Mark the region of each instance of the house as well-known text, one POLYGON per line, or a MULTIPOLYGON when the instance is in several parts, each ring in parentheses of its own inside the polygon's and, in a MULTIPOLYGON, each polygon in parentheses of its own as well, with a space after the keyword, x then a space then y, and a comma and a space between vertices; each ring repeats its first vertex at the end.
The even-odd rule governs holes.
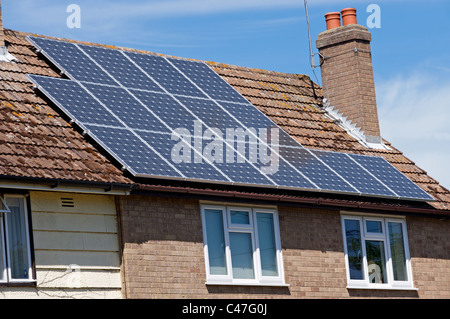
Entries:
MULTIPOLYGON (((340 25, 340 14, 327 15, 328 29, 319 35, 317 46, 322 57, 322 89, 306 75, 288 74, 208 62, 204 62, 255 107, 306 148, 328 152, 378 156, 385 159, 435 200, 415 200, 382 196, 363 196, 346 192, 317 192, 305 190, 202 182, 172 178, 160 179, 132 175, 98 140, 93 139, 62 111, 60 101, 32 84, 33 75, 55 78, 67 78, 48 51, 38 50, 36 38, 82 45, 93 50, 104 47, 111 51, 159 56, 153 53, 45 37, 1 28, 3 60, 0 64, 1 134, 0 156, 2 207, 1 219, 0 296, 8 298, 302 298, 402 297, 409 298, 450 298, 450 227, 450 192, 382 137, 379 127, 370 53, 370 33, 345 14, 344 25, 340 25)), ((343 174, 360 166, 341 167, 343 174)))

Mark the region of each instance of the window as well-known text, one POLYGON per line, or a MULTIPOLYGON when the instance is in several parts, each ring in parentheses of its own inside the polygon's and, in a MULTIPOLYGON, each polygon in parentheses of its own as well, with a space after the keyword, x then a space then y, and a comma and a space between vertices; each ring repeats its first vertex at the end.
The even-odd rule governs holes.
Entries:
POLYGON ((3 200, 9 212, 0 212, 0 283, 28 282, 33 280, 32 271, 29 228, 28 219, 28 212, 25 197, 19 195, 15 196, 11 195, 6 195, 3 200))
POLYGON ((255 285, 284 285, 284 278, 282 266, 281 247, 279 235, 278 216, 276 210, 242 207, 212 206, 202 206, 202 216, 205 258, 207 277, 207 284, 232 284, 255 285))
POLYGON ((384 218, 365 216, 342 215, 342 223, 347 272, 348 288, 355 288, 408 289, 413 289, 413 284, 411 272, 409 252, 405 220, 401 218, 384 218))

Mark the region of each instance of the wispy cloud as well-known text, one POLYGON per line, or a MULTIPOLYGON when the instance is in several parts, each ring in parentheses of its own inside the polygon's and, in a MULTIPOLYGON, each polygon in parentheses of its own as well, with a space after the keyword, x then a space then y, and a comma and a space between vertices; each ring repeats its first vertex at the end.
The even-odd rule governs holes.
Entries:
POLYGON ((449 123, 450 113, 450 81, 446 78, 432 75, 421 69, 409 75, 400 75, 385 81, 378 81, 377 86, 377 95, 382 134, 388 140, 396 147, 402 150, 406 156, 410 158, 446 187, 450 189, 450 172, 447 167, 450 162, 450 127, 449 123))

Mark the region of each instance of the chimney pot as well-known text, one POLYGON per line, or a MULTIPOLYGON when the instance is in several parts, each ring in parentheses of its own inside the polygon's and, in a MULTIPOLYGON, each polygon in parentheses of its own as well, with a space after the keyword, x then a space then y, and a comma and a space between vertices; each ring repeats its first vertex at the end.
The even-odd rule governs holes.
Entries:
POLYGON ((331 12, 326 14, 325 15, 326 22, 327 28, 327 30, 333 29, 341 26, 341 17, 339 12, 331 12))
POLYGON ((354 8, 346 8, 341 10, 342 20, 343 26, 351 24, 357 24, 357 18, 356 11, 358 11, 354 8))

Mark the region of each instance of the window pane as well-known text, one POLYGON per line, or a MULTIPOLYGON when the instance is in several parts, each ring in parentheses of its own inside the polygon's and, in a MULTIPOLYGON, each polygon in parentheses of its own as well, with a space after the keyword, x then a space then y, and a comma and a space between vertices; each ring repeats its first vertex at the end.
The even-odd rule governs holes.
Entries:
POLYGON ((5 261, 5 247, 3 237, 4 239, 3 228, 3 218, 4 214, 0 213, 0 281, 5 281, 6 279, 6 275, 5 270, 6 272, 5 261))
POLYGON ((392 258, 393 271, 394 275, 394 280, 399 281, 407 281, 406 261, 403 236, 402 223, 388 222, 388 226, 390 247, 392 258))
POLYGON ((372 283, 387 283, 385 264, 385 256, 384 245, 383 241, 366 240, 366 248, 368 268, 369 282, 372 283))
POLYGON ((345 230, 347 246, 347 250, 349 267, 350 279, 364 279, 363 268, 363 262, 361 239, 360 224, 358 220, 345 219, 345 230))
POLYGON ((261 266, 263 276, 278 276, 278 271, 276 253, 275 235, 274 231, 273 214, 269 213, 256 213, 257 220, 258 238, 260 252, 261 266))
POLYGON ((28 256, 29 250, 29 246, 27 238, 28 227, 27 225, 24 207, 24 202, 22 198, 7 198, 6 202, 12 212, 6 215, 6 225, 8 237, 7 240, 8 248, 9 266, 11 270, 11 277, 14 279, 29 279, 29 266, 30 264, 28 256))
POLYGON ((230 213, 231 224, 250 224, 249 216, 249 212, 243 211, 237 211, 231 210, 230 213))
POLYGON ((209 270, 211 275, 226 275, 227 273, 225 251, 225 243, 224 236, 223 219, 222 210, 205 210, 205 215, 206 229, 208 250, 209 264, 209 270))
POLYGON ((242 279, 254 279, 253 260, 253 253, 252 242, 250 233, 230 232, 229 236, 230 238, 230 245, 232 264, 233 278, 242 279))
POLYGON ((366 221, 366 226, 367 232, 374 233, 382 233, 382 223, 379 221, 366 221))

